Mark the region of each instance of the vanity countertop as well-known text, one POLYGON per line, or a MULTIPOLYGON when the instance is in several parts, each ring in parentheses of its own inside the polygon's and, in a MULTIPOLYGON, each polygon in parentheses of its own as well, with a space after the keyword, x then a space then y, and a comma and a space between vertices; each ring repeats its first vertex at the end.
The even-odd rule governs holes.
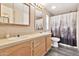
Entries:
POLYGON ((45 36, 51 34, 50 32, 43 32, 41 33, 34 33, 26 35, 25 35, 18 37, 13 37, 4 39, 0 39, 0 49, 4 48, 18 44, 22 42, 28 41, 38 37, 45 36))

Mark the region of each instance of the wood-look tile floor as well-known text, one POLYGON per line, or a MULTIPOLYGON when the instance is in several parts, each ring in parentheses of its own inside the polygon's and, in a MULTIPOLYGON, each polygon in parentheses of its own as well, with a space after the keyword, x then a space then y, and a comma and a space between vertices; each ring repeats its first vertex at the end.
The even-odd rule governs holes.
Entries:
POLYGON ((65 47, 61 47, 55 48, 52 47, 48 53, 47 52, 46 56, 79 56, 79 51, 78 50, 70 49, 65 47))

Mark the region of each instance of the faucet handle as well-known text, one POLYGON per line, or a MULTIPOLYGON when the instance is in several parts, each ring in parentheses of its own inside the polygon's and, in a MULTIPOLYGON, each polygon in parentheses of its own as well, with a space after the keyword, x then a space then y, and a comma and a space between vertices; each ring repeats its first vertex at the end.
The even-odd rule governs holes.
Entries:
POLYGON ((20 37, 20 35, 17 35, 17 37, 20 37))
POLYGON ((9 38, 11 36, 8 34, 6 34, 6 38, 9 38))

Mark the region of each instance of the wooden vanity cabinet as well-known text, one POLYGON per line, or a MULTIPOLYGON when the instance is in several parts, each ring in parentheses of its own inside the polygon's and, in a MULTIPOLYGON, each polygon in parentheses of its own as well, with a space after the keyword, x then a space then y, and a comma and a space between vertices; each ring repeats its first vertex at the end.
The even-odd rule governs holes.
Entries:
POLYGON ((4 55, 9 56, 7 55, 12 56, 31 56, 32 54, 32 41, 27 41, 22 43, 21 43, 13 46, 2 49, 0 49, 0 55, 4 55))
POLYGON ((45 54, 45 37, 39 37, 38 39, 37 37, 34 41, 34 56, 40 56, 45 54))
POLYGON ((49 36, 46 36, 46 51, 48 52, 50 50, 51 46, 51 35, 47 35, 49 36))
POLYGON ((51 36, 49 35, 45 36, 43 36, 34 38, 28 41, 18 43, 17 45, 15 42, 16 45, 11 46, 3 48, 4 49, 0 49, 0 55, 5 56, 42 56, 46 54, 49 50, 51 47, 51 36))
POLYGON ((19 47, 19 45, 15 47, 16 50, 15 51, 13 51, 13 53, 10 54, 10 55, 15 55, 15 56, 31 56, 32 55, 32 41, 28 41, 22 44, 21 44, 21 46, 19 47), (18 47, 19 47, 19 48, 18 47), (17 49, 16 48, 17 48, 17 49))
POLYGON ((46 35, 48 36, 39 37, 34 40, 34 53, 33 51, 34 56, 42 56, 46 54, 51 48, 51 35, 46 35))

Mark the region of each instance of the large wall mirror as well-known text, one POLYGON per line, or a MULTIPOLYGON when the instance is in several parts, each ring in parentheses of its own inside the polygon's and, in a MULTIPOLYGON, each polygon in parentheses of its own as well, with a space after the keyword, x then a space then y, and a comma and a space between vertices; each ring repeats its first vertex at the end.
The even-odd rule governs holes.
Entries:
POLYGON ((6 23, 10 24, 23 25, 30 25, 30 6, 28 4, 22 3, 1 3, 1 12, 0 23, 6 23))
POLYGON ((36 8, 35 11, 35 30, 43 30, 43 14, 42 10, 40 10, 36 8))

